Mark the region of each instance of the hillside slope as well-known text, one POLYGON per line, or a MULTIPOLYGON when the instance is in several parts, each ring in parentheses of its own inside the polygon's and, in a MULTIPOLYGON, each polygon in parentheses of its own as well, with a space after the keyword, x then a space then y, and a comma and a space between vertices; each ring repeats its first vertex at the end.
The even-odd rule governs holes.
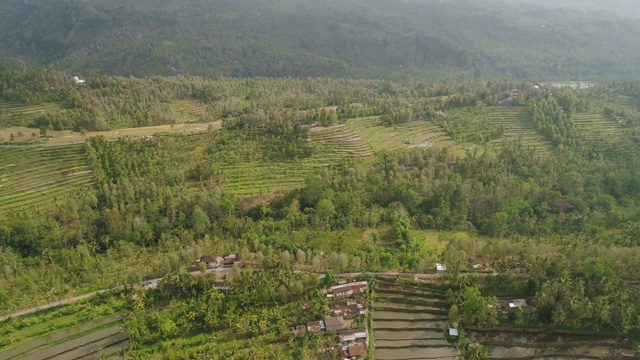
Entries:
POLYGON ((640 21, 584 11, 548 9, 539 6, 468 0, 443 1, 331 0, 320 2, 305 0, 230 1, 226 0, 141 0, 137 1, 59 0, 45 1, 5 0, 0 5, 0 64, 47 65, 83 75, 102 73, 125 75, 176 74, 211 76, 303 76, 364 77, 403 79, 409 77, 436 80, 460 80, 474 78, 547 78, 598 77, 638 75, 640 67, 640 21))

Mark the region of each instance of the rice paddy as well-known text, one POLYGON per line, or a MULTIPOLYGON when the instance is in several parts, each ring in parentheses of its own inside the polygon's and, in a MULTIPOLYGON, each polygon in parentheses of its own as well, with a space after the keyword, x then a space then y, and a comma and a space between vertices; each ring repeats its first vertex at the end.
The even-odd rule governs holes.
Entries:
POLYGON ((124 331, 122 326, 123 316, 118 314, 126 303, 125 299, 110 295, 102 295, 88 300, 6 320, 0 323, 0 360, 87 359, 96 359, 101 353, 104 358, 117 353, 127 346, 129 336, 124 331))
POLYGON ((375 353, 376 360, 432 359, 458 359, 458 350, 444 338, 444 330, 447 319, 446 295, 441 292, 422 289, 412 286, 390 283, 383 280, 377 280, 372 306, 374 336, 376 348, 375 353))

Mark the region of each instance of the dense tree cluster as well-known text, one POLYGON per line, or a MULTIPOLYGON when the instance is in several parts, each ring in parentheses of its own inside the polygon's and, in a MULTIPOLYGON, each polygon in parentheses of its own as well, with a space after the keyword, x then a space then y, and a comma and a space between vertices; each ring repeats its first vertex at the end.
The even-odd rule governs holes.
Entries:
MULTIPOLYGON (((157 290, 140 290, 136 292, 125 326, 130 334, 131 343, 127 351, 132 355, 143 356, 153 349, 153 345, 172 346, 165 349, 166 355, 187 358, 191 358, 214 353, 216 359, 234 358, 255 350, 231 341, 206 344, 190 344, 185 339, 201 332, 223 332, 241 339, 246 337, 258 339, 263 343, 276 345, 277 354, 259 354, 260 359, 289 358, 286 354, 301 353, 311 354, 319 350, 316 343, 303 333, 298 337, 291 332, 290 328, 304 322, 323 317, 327 308, 326 299, 319 291, 320 281, 317 274, 294 274, 281 264, 267 271, 256 272, 235 270, 232 279, 216 282, 215 277, 196 277, 182 273, 167 276, 157 290), (300 312, 303 300, 309 301, 310 311, 300 312), (290 342, 282 342, 283 338, 289 338, 290 342)), ((333 354, 316 355, 333 358, 333 354)), ((322 341, 323 335, 317 334, 318 341, 322 341)))

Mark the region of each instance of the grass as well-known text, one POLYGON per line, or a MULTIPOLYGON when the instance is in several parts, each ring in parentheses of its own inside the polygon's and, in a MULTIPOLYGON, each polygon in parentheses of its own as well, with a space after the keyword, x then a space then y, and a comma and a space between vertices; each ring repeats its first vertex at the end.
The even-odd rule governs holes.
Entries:
POLYGON ((86 155, 84 145, 68 145, 66 146, 41 146, 6 148, 0 148, 0 158, 3 162, 0 166, 0 212, 5 212, 22 208, 50 204, 76 191, 80 188, 89 188, 93 182, 86 155))

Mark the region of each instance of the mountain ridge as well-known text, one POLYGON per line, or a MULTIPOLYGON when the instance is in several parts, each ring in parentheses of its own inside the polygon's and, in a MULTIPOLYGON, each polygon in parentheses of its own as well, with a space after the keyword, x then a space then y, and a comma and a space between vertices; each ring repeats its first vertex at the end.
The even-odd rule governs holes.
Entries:
POLYGON ((305 0, 271 0, 255 4, 247 0, 232 1, 220 0, 152 1, 144 0, 133 3, 117 0, 106 3, 95 0, 54 0, 47 2, 24 0, 6 0, 0 7, 0 56, 8 66, 51 66, 64 71, 89 75, 104 74, 144 76, 149 75, 180 75, 248 77, 260 76, 275 77, 340 77, 458 81, 513 78, 542 79, 598 78, 640 76, 640 45, 635 41, 640 35, 640 21, 603 14, 554 9, 530 5, 464 0, 391 2, 387 0, 353 1, 327 1, 320 4, 305 0))

